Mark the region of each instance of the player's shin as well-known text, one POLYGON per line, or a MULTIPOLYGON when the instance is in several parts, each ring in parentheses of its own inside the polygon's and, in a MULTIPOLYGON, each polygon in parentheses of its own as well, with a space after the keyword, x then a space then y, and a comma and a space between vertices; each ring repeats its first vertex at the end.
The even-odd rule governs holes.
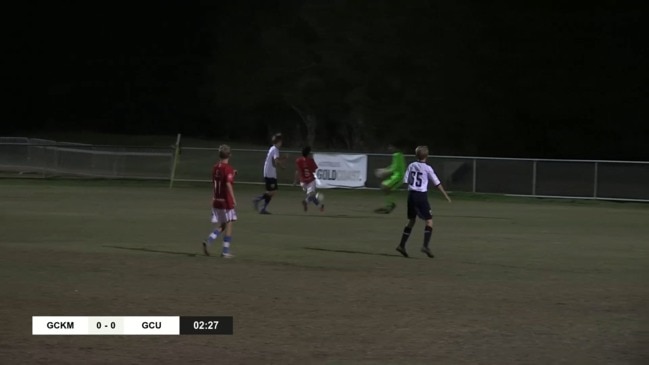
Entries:
POLYGON ((425 228, 424 237, 424 239, 423 246, 428 249, 432 234, 432 227, 427 225, 425 228))
POLYGON ((399 246, 403 248, 405 246, 408 239, 412 230, 412 227, 406 226, 403 231, 401 239, 399 246))
POLYGON ((316 194, 314 193, 312 194, 310 194, 308 200, 309 198, 309 201, 313 202, 314 205, 318 206, 320 203, 318 199, 316 194))
POLYGON ((225 236, 223 242, 222 254, 230 254, 230 246, 232 237, 230 236, 225 236))
POLYGON ((269 193, 265 193, 263 197, 264 201, 264 209, 266 209, 272 199, 273 195, 274 194, 269 193))
POLYGON ((218 237, 220 233, 220 229, 217 228, 212 232, 210 234, 206 240, 207 241, 205 241, 208 246, 211 246, 218 237))
POLYGON ((232 239, 232 222, 227 222, 224 228, 224 234, 223 245, 222 254, 226 255, 231 253, 230 252, 230 247, 232 239))

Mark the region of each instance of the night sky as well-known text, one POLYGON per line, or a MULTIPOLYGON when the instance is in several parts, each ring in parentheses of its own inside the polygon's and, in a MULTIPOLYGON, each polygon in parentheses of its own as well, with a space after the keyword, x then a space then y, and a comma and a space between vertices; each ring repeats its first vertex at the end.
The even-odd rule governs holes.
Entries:
POLYGON ((269 134, 281 129, 295 146, 314 137, 316 145, 339 149, 378 150, 392 139, 404 145, 429 143, 436 154, 649 160, 649 126, 646 10, 623 4, 579 6, 521 2, 376 1, 298 0, 293 1, 179 2, 121 5, 105 2, 49 2, 14 10, 4 53, 8 62, 9 116, 0 129, 2 135, 53 131, 89 131, 137 134, 183 134, 199 137, 265 143, 269 134), (311 137, 304 119, 309 114, 318 123, 311 137))

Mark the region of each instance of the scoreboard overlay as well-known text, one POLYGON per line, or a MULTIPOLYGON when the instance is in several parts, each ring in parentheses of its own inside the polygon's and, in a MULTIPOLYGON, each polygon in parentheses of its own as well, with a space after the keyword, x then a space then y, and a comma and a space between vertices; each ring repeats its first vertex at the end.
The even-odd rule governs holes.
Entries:
POLYGON ((234 325, 233 317, 229 316, 32 316, 32 335, 232 335, 234 325))

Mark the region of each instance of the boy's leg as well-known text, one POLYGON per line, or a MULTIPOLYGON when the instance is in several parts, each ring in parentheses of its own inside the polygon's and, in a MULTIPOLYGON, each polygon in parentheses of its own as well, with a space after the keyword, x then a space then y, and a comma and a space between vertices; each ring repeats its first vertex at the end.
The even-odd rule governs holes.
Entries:
POLYGON ((396 189, 393 184, 393 186, 390 186, 388 190, 386 190, 385 201, 387 212, 387 213, 391 213, 396 207, 395 199, 393 193, 396 189))
POLYGON ((434 256, 431 251, 429 247, 429 244, 431 239, 433 228, 433 223, 432 219, 426 221, 426 224, 424 233, 424 237, 423 246, 421 250, 424 253, 430 258, 433 258, 434 256))
POLYGON ((260 213, 265 214, 270 214, 268 213, 267 208, 274 195, 275 195, 278 187, 277 184, 277 179, 271 178, 266 178, 266 193, 260 197, 264 200, 264 205, 262 209, 261 208, 260 213))
POLYGON ((264 200, 264 205, 261 211, 265 211, 273 196, 277 187, 276 179, 268 178, 264 178, 266 191, 262 194, 253 199, 253 205, 255 210, 259 212, 260 211, 259 207, 259 203, 264 200))
MULTIPOLYGON (((214 242, 218 237, 224 228, 223 223, 214 229, 202 243, 203 251, 206 256, 210 256, 208 249, 214 242)), ((214 224, 218 224, 219 220, 217 216, 217 212, 213 209, 211 221, 214 224)))
POLYGON ((394 197, 393 192, 396 191, 401 184, 402 178, 396 175, 392 175, 389 179, 384 180, 381 185, 381 190, 383 191, 385 203, 384 207, 376 209, 375 212, 380 213, 391 213, 396 207, 396 205, 394 197))
POLYGON ((408 239, 416 222, 416 218, 410 218, 406 226, 404 227, 399 245, 396 249, 399 252, 405 257, 408 257, 408 255, 405 247, 408 239))
POLYGON ((422 217, 426 222, 424 229, 424 236, 423 245, 421 249, 421 252, 425 253, 429 258, 433 258, 434 256, 429 248, 429 244, 431 239, 433 227, 433 220, 432 213, 430 209, 430 206, 427 200, 422 203, 422 207, 421 211, 422 217))
POLYGON ((234 257, 233 256, 230 251, 231 240, 232 238, 232 227, 233 223, 232 221, 228 221, 225 225, 224 230, 224 235, 222 252, 221 257, 228 258, 234 257))

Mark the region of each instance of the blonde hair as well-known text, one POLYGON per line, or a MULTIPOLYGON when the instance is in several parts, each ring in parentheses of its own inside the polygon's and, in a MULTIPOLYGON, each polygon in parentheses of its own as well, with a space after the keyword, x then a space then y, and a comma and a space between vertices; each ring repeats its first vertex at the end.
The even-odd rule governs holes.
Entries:
POLYGON ((416 156, 419 160, 423 160, 427 158, 429 153, 429 150, 427 146, 425 146, 421 145, 423 146, 418 146, 415 151, 416 156))
POLYGON ((220 145, 218 151, 219 149, 219 157, 222 159, 229 158, 231 153, 231 150, 229 146, 224 144, 225 145, 220 145))

